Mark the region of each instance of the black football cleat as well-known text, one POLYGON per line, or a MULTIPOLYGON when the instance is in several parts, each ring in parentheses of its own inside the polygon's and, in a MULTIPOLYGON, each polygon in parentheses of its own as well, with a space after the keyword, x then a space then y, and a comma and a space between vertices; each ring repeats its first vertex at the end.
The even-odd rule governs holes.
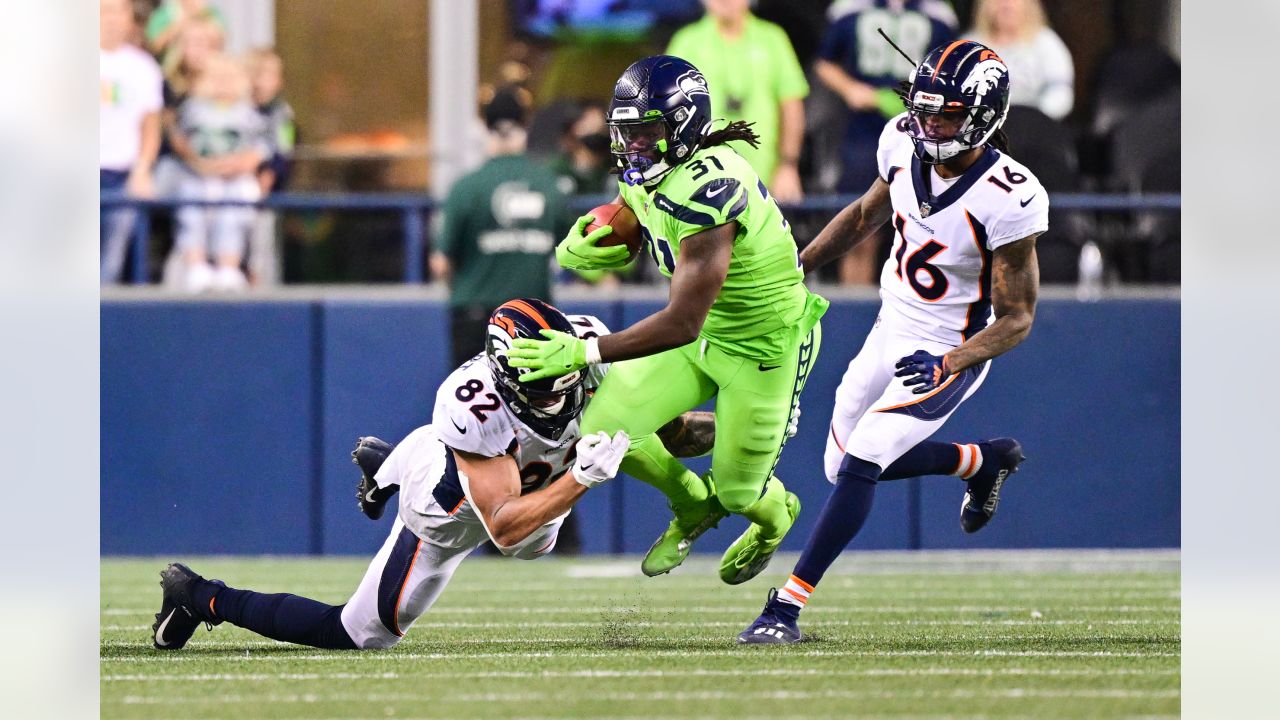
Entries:
POLYGON ((206 581, 187 566, 173 562, 160 573, 163 596, 161 611, 155 615, 156 621, 153 625, 153 645, 158 650, 177 650, 182 649, 202 622, 211 627, 222 622, 201 611, 194 602, 192 591, 198 583, 206 581))
POLYGON ((775 607, 781 602, 777 598, 778 592, 776 588, 771 588, 764 608, 760 616, 745 630, 738 637, 738 643, 743 644, 790 644, 802 641, 802 634, 796 622, 776 612, 775 607))
POLYGON ((394 447, 373 436, 358 438, 356 447, 351 453, 353 462, 360 468, 362 475, 357 488, 357 496, 361 512, 371 519, 377 520, 383 515, 387 501, 397 493, 400 487, 395 484, 380 488, 375 481, 374 477, 394 447))
POLYGON ((960 523, 964 532, 973 533, 985 527, 996 512, 1002 487, 1009 476, 1017 472, 1020 464, 1026 459, 1019 442, 1011 438, 998 438, 986 442, 994 453, 997 464, 993 466, 985 465, 991 459, 984 459, 984 465, 974 477, 970 479, 962 503, 960 523))

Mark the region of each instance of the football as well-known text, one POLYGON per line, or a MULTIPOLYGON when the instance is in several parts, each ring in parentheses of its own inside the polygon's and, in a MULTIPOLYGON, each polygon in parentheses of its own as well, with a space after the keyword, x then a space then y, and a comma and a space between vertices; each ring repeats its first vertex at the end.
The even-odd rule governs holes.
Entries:
POLYGON ((589 212, 593 219, 586 229, 586 235, 605 225, 611 226, 614 230, 597 244, 600 248, 624 245, 629 249, 628 262, 633 261, 642 250, 644 241, 638 221, 633 211, 625 203, 611 203, 598 206, 589 212))

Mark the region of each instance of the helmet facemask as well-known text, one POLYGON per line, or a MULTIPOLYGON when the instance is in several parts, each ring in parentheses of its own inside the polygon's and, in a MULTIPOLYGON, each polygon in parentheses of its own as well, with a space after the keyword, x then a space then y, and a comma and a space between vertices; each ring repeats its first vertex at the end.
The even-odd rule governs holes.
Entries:
POLYGON ((587 371, 581 370, 555 378, 548 378, 526 384, 519 380, 519 376, 532 371, 526 368, 514 368, 508 362, 507 353, 514 339, 510 331, 515 329, 490 323, 485 355, 492 373, 499 396, 516 417, 542 436, 551 439, 558 439, 572 421, 581 411, 585 403, 584 383, 587 371))
POLYGON ((911 99, 906 130, 915 146, 915 154, 923 162, 930 164, 940 164, 962 153, 983 145, 999 126, 1000 122, 994 122, 995 111, 990 108, 978 105, 968 107, 955 101, 942 106, 941 96, 923 92, 914 92, 911 99))
POLYGON ((629 185, 651 185, 656 183, 672 169, 672 165, 667 162, 670 140, 669 128, 664 118, 660 114, 655 117, 641 120, 609 122, 610 150, 616 161, 622 180, 629 185))

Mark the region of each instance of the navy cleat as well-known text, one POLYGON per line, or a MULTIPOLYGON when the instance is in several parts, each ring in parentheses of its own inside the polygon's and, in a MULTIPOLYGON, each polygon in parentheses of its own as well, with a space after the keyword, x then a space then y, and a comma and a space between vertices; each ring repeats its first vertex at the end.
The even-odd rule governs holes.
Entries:
POLYGON ((362 476, 357 488, 357 495, 360 511, 373 520, 378 520, 383 514, 387 502, 399 489, 399 485, 390 485, 386 487, 379 487, 375 481, 374 477, 394 447, 373 436, 358 438, 356 447, 351 453, 353 461, 361 470, 362 476))
POLYGON ((766 604, 760 616, 745 630, 737 636, 740 644, 788 644, 802 641, 802 634, 795 620, 778 606, 783 602, 779 600, 777 588, 771 588, 766 604))
POLYGON ((152 626, 154 648, 162 650, 177 650, 182 649, 202 622, 211 628, 222 621, 200 611, 194 599, 192 590, 201 582, 212 582, 222 585, 221 581, 207 581, 186 566, 179 563, 173 563, 160 573, 163 596, 161 611, 155 615, 156 621, 152 626))
POLYGON ((961 528, 967 533, 974 533, 986 526, 997 510, 1002 487, 1009 476, 1017 472, 1019 465, 1026 459, 1019 442, 1011 438, 998 438, 986 442, 994 454, 994 458, 984 458, 984 464, 975 476, 968 481, 968 486, 963 499, 960 517, 961 528), (989 465, 993 459, 997 462, 989 465))

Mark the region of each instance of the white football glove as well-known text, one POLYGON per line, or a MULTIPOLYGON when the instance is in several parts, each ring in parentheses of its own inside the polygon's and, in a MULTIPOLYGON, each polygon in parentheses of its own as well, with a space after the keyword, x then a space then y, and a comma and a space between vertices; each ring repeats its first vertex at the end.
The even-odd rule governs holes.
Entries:
POLYGON ((577 458, 572 470, 575 480, 586 487, 591 488, 613 478, 618 471, 620 464, 630 445, 629 435, 620 430, 611 438, 603 431, 581 438, 576 446, 577 458))
POLYGON ((798 428, 801 411, 799 405, 793 407, 789 420, 787 431, 787 438, 789 439, 794 438, 798 432, 798 428))

